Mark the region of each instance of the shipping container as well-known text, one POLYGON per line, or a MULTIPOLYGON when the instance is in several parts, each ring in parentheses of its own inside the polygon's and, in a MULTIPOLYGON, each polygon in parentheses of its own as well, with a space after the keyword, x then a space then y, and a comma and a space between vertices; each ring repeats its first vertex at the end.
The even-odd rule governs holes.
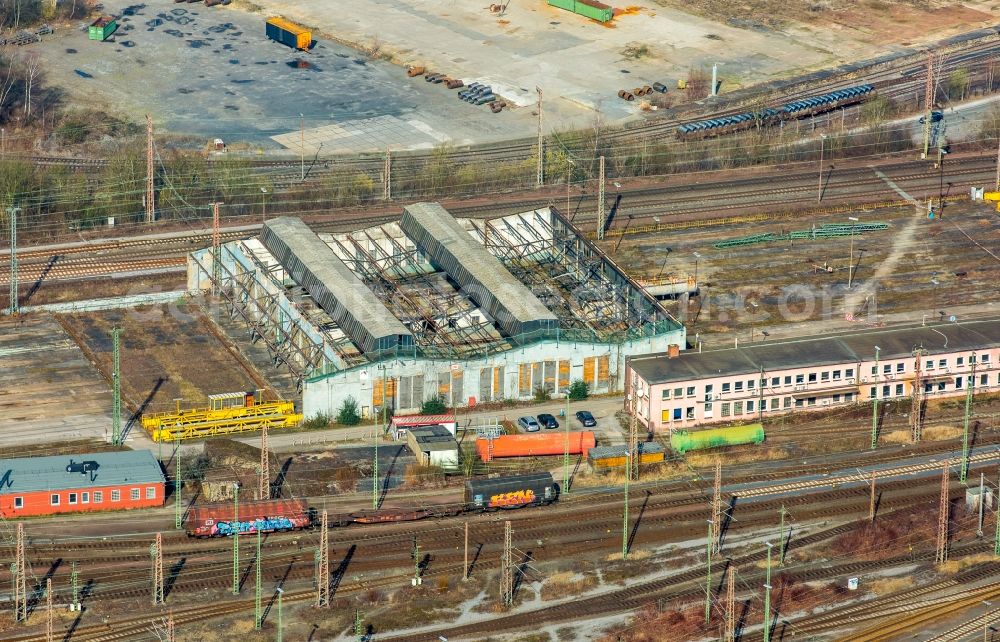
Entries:
POLYGON ((765 434, 762 424, 758 423, 721 428, 695 431, 691 432, 680 430, 673 432, 670 437, 671 448, 682 454, 690 450, 697 450, 728 446, 748 444, 760 444, 765 440, 765 434))
POLYGON ((185 529, 189 536, 200 537, 221 537, 230 536, 237 532, 243 534, 260 532, 291 531, 310 527, 313 521, 311 512, 305 500, 282 500, 252 501, 239 504, 234 522, 234 505, 230 502, 196 507, 191 510, 185 522, 185 529))
POLYGON ((88 32, 90 40, 103 41, 109 37, 117 30, 118 26, 116 18, 112 16, 105 15, 100 17, 90 24, 88 32))
MULTIPOLYGON (((627 462, 627 447, 622 445, 604 446, 592 448, 588 455, 588 461, 594 468, 601 468, 624 467, 627 462)), ((663 446, 656 442, 643 442, 638 444, 640 464, 660 463, 664 461, 665 455, 663 446)))
POLYGON ((548 0, 548 4, 603 23, 612 20, 613 16, 613 9, 609 6, 602 3, 596 0, 548 0))
POLYGON ((266 20, 265 32, 267 37, 278 42, 295 49, 306 50, 310 48, 312 41, 311 31, 305 28, 278 17, 273 17, 266 20))
MULTIPOLYGON (((476 444, 477 453, 483 461, 489 461, 493 458, 562 455, 566 446, 566 433, 560 432, 525 435, 503 435, 491 440, 484 438, 477 439, 476 444)), ((595 447, 596 441, 593 431, 568 432, 569 453, 586 455, 590 448, 595 447)))
POLYGON ((559 489, 550 473, 533 473, 527 474, 494 478, 483 478, 467 480, 465 490, 465 502, 470 510, 483 509, 514 508, 530 505, 549 504, 558 499, 559 489))

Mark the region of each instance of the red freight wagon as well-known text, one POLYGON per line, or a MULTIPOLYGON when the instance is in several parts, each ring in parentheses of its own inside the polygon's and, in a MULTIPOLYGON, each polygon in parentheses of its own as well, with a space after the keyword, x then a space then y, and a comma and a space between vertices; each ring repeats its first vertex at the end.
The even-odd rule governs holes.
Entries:
POLYGON ((312 515, 306 501, 297 499, 292 500, 280 499, 242 503, 238 506, 237 520, 233 519, 234 507, 232 503, 216 504, 196 507, 191 510, 185 522, 185 529, 189 536, 198 537, 221 537, 230 536, 237 532, 243 534, 261 532, 289 531, 311 527, 313 520, 312 515))

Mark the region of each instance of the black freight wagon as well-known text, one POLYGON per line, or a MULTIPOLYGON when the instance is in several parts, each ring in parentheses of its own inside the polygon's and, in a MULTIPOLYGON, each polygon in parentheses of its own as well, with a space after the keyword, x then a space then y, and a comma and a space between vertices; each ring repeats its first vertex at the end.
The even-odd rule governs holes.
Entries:
POLYGON ((501 508, 513 508, 530 505, 550 504, 558 499, 559 489, 550 473, 532 473, 505 477, 472 479, 466 482, 465 493, 465 501, 469 510, 489 510, 501 508))

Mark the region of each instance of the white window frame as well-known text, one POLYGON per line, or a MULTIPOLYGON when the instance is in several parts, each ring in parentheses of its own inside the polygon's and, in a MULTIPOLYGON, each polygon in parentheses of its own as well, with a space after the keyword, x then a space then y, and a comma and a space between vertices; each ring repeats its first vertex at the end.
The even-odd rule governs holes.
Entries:
POLYGON ((141 496, 141 492, 139 488, 130 488, 130 501, 139 501, 141 496))
POLYGON ((103 491, 94 491, 93 494, 93 501, 95 504, 99 503, 103 503, 103 491))
POLYGON ((50 506, 59 506, 61 501, 60 495, 57 493, 53 493, 55 494, 50 494, 50 506))
POLYGON ((148 500, 156 498, 156 486, 147 486, 145 493, 145 498, 148 500))
POLYGON ((110 502, 121 502, 121 493, 120 489, 111 489, 111 497, 110 502))
POLYGON ((23 509, 24 504, 23 497, 24 496, 18 496, 14 497, 14 508, 17 509, 23 509))

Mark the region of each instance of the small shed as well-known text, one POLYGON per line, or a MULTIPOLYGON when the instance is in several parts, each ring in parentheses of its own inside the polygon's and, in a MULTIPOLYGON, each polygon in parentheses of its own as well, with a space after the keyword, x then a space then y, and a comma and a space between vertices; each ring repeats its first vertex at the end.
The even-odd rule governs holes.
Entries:
POLYGON ((410 428, 406 434, 407 445, 414 454, 420 464, 439 466, 446 469, 453 469, 458 467, 458 444, 455 438, 446 427, 438 425, 430 425, 410 428))
POLYGON ((456 415, 421 415, 399 416, 392 418, 391 427, 391 431, 396 439, 401 439, 406 431, 419 427, 432 426, 440 426, 446 428, 451 435, 455 438, 457 429, 457 420, 456 415))

